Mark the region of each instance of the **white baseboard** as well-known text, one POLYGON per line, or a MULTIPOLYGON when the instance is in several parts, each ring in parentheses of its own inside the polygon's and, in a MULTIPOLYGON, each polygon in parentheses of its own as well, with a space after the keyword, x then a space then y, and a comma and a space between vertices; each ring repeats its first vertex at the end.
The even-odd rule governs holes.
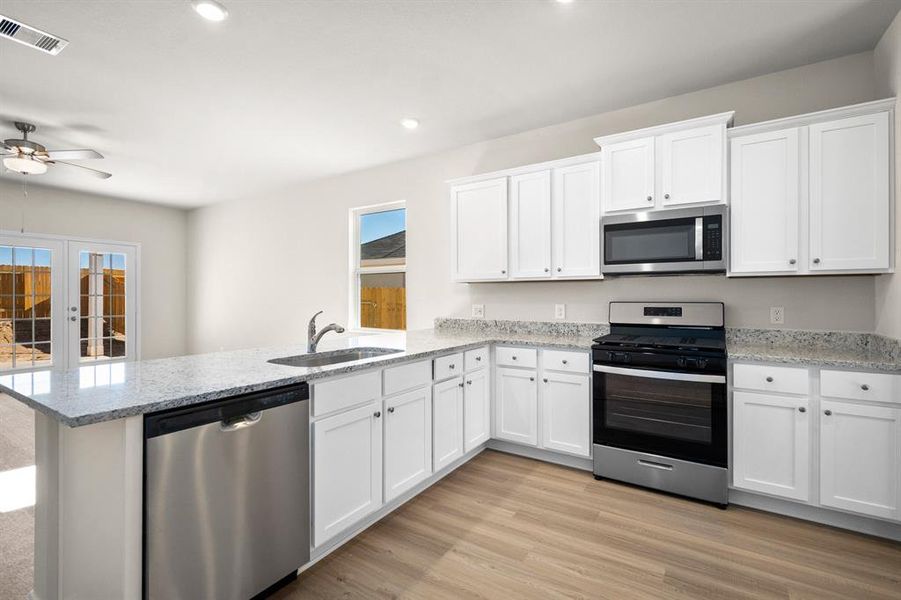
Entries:
POLYGON ((494 450, 525 457, 591 472, 593 469, 593 464, 590 458, 579 457, 533 447, 525 446, 502 440, 492 439, 487 442, 487 448, 494 450))

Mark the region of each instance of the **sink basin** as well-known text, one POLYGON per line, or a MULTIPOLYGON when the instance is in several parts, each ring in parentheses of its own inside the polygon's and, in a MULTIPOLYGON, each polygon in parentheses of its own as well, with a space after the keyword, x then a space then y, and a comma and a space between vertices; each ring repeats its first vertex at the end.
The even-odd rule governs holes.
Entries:
POLYGON ((362 347, 361 348, 345 349, 341 350, 277 358, 268 360, 267 362, 282 365, 300 367, 317 367, 365 359, 402 352, 402 350, 392 348, 362 347))

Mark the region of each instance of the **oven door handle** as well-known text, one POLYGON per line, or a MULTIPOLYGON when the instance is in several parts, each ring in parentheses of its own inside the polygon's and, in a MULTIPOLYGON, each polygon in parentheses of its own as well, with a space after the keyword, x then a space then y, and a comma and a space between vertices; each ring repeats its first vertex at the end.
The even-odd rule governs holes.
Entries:
POLYGON ((726 384, 726 377, 722 375, 711 375, 684 373, 635 369, 626 368, 595 364, 592 369, 596 372, 614 374, 627 376, 658 379, 704 383, 709 383, 726 384))

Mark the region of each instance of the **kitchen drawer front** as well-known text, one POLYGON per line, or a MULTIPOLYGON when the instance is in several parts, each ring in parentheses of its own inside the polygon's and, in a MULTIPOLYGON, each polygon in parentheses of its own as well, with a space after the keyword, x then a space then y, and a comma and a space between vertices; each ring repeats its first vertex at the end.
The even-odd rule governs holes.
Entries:
POLYGON ((476 349, 465 352, 464 362, 466 371, 472 371, 487 366, 489 361, 489 348, 486 346, 481 348, 476 349))
POLYGON ((771 392, 804 395, 809 394, 809 373, 806 368, 780 367, 752 364, 735 364, 733 368, 733 387, 738 388, 771 392))
POLYGON ((901 376, 883 373, 875 373, 821 370, 821 396, 828 397, 875 401, 901 404, 901 376))
POLYGON ((386 368, 383 373, 383 389, 386 396, 416 388, 424 385, 431 384, 432 379, 431 366, 431 361, 426 360, 406 364, 395 367, 386 368))
POLYGON ((506 347, 497 347, 496 352, 496 361, 498 366, 505 366, 535 368, 537 367, 537 349, 506 347))
POLYGON ((379 370, 375 369, 357 375, 311 384, 312 417, 318 417, 337 412, 377 400, 381 397, 381 374, 379 370))
POLYGON ((550 350, 545 350, 542 352, 543 362, 543 369, 571 373, 586 374, 590 372, 590 362, 588 353, 581 352, 550 350))
POLYGON ((464 358, 462 353, 459 353, 434 359, 434 380, 439 381, 457 375, 461 375, 464 369, 464 358))

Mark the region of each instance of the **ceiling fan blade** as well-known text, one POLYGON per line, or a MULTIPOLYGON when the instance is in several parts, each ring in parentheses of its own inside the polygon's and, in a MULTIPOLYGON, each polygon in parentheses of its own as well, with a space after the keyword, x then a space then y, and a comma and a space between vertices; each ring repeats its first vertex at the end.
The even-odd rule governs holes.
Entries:
POLYGON ((113 176, 109 173, 108 173, 80 165, 63 161, 53 160, 45 160, 49 164, 58 164, 70 166, 82 169, 88 171, 92 175, 98 178, 107 179, 113 176))
POLYGON ((74 149, 70 150, 50 150, 46 152, 46 158, 53 160, 69 160, 92 159, 100 159, 104 158, 101 154, 93 150, 87 149, 74 149))

